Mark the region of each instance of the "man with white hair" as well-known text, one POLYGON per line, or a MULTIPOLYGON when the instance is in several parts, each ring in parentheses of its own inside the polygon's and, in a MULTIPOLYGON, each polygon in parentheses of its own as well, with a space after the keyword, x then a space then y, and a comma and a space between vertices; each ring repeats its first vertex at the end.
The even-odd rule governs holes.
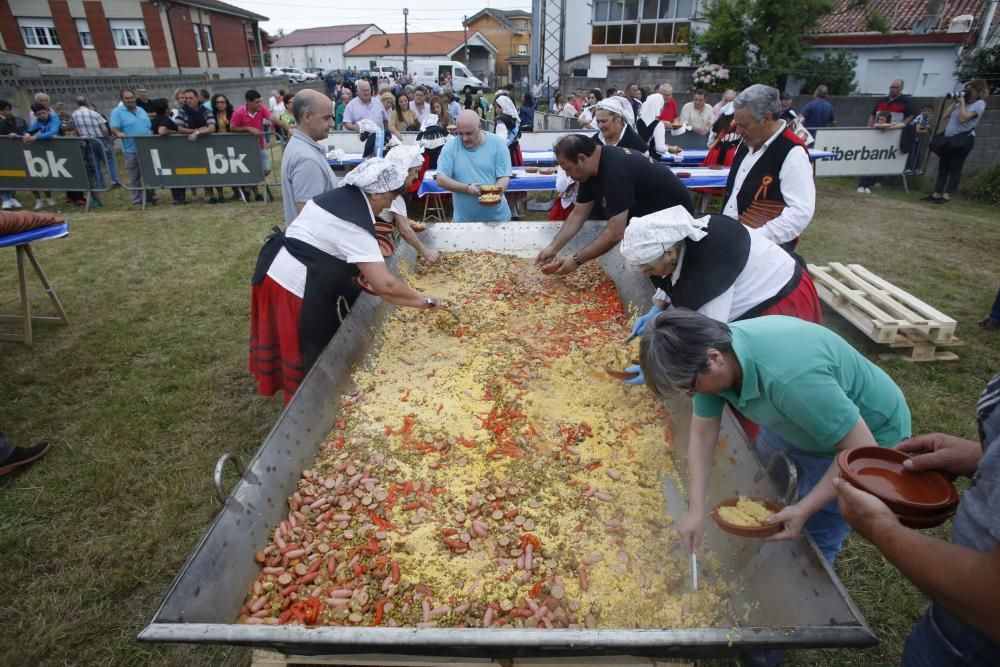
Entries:
POLYGON ((658 118, 662 122, 671 123, 678 118, 679 112, 676 101, 673 96, 673 90, 671 84, 667 83, 663 83, 658 87, 657 92, 664 97, 664 105, 658 118))
POLYGON ((326 160, 326 149, 319 142, 327 138, 333 125, 333 104, 330 98, 315 90, 305 89, 295 95, 292 105, 292 112, 295 119, 295 125, 283 154, 281 169, 281 185, 283 208, 286 226, 292 222, 308 201, 321 193, 336 187, 336 179, 326 160))
POLYGON ((380 100, 373 97, 370 83, 364 79, 360 79, 356 82, 357 96, 348 103, 344 112, 343 124, 346 129, 353 132, 359 132, 359 122, 365 118, 372 120, 378 127, 382 127, 387 134, 389 115, 380 100))
MULTIPOLYGON (((669 306, 694 310, 721 322, 731 322, 767 315, 786 315, 822 324, 821 307, 813 282, 802 266, 776 244, 724 215, 711 215, 696 219, 681 205, 630 220, 619 249, 628 265, 643 272, 656 288, 651 309, 636 319, 631 334, 640 335, 650 321, 669 306)), ((643 383, 640 368, 636 366, 626 369, 640 374, 628 384, 643 383)))
POLYGON ((794 134, 781 119, 781 104, 778 90, 758 83, 742 91, 733 102, 735 111, 733 123, 742 138, 742 143, 736 152, 728 177, 723 214, 739 220, 790 252, 794 250, 800 235, 810 222, 815 209, 815 188, 808 152, 801 139, 794 134))
POLYGON ((506 142, 495 134, 484 132, 480 126, 480 119, 476 112, 468 109, 461 111, 457 121, 457 133, 460 141, 447 141, 438 159, 437 185, 453 193, 454 222, 483 221, 493 222, 511 220, 511 211, 504 195, 507 189, 512 171, 510 155, 506 142), (478 202, 483 184, 501 188, 499 205, 485 206, 478 202))

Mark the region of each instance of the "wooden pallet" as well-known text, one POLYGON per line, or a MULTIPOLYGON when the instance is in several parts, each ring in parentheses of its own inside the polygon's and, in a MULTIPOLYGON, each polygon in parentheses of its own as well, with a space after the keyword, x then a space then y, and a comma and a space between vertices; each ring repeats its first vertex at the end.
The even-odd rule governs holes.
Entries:
POLYGON ((809 264, 808 268, 820 298, 874 341, 895 348, 912 348, 911 354, 903 359, 916 362, 958 360, 958 355, 937 349, 943 346, 954 346, 963 344, 955 335, 957 322, 943 313, 857 264, 846 264, 831 262, 827 267, 809 264))
POLYGON ((521 658, 503 659, 424 656, 405 656, 382 654, 307 656, 288 655, 274 651, 254 649, 251 667, 325 666, 350 667, 570 667, 579 665, 583 667, 689 667, 693 664, 689 662, 667 661, 635 656, 616 656, 555 658, 521 658))

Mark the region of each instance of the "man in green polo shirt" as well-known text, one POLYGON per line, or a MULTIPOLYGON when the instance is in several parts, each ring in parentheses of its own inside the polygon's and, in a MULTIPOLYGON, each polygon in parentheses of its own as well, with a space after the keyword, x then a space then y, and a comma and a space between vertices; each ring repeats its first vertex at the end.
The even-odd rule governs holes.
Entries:
POLYGON ((833 332, 821 326, 795 318, 774 315, 726 324, 687 309, 672 309, 660 314, 642 336, 640 361, 649 389, 662 398, 679 390, 694 396, 689 446, 689 510, 676 526, 688 551, 698 548, 704 529, 706 487, 720 430, 722 412, 726 402, 762 427, 756 445, 764 460, 774 450, 784 450, 797 466, 799 500, 768 519, 785 525, 771 540, 796 539, 804 526, 831 565, 850 528, 840 514, 832 481, 838 470, 834 459, 838 451, 863 446, 894 446, 911 435, 910 413, 902 393, 889 376, 833 332))

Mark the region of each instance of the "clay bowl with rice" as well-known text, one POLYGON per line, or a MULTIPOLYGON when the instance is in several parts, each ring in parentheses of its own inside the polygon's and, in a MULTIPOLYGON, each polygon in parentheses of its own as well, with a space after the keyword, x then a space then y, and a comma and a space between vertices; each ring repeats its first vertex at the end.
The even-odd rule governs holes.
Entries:
POLYGON ((753 538, 767 538, 777 533, 783 528, 781 523, 767 524, 764 521, 767 517, 780 511, 783 507, 774 501, 769 499, 739 496, 725 499, 713 508, 710 515, 719 527, 726 532, 742 537, 753 538))

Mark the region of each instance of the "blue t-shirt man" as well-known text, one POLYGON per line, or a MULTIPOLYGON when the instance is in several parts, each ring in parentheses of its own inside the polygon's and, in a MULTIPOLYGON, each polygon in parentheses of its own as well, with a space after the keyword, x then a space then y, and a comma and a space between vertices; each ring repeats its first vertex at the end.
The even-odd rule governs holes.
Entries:
POLYGON ((827 100, 820 98, 816 98, 805 105, 801 113, 804 126, 811 132, 816 129, 820 129, 829 127, 831 123, 836 122, 836 117, 833 107, 827 100))
POLYGON ((127 137, 122 140, 123 153, 134 155, 137 151, 134 140, 129 137, 152 135, 151 122, 146 112, 140 108, 136 107, 132 109, 127 108, 124 104, 120 103, 112 112, 110 119, 110 127, 124 133, 127 137))
MULTIPOLYGON (((482 185, 494 185, 499 179, 511 176, 512 170, 509 150, 505 141, 495 134, 480 131, 484 141, 473 149, 467 148, 460 139, 451 139, 443 148, 438 160, 438 172, 463 183, 482 185)), ((477 196, 463 193, 453 193, 454 222, 498 222, 511 220, 511 212, 505 197, 495 206, 484 206, 479 204, 477 196)))

